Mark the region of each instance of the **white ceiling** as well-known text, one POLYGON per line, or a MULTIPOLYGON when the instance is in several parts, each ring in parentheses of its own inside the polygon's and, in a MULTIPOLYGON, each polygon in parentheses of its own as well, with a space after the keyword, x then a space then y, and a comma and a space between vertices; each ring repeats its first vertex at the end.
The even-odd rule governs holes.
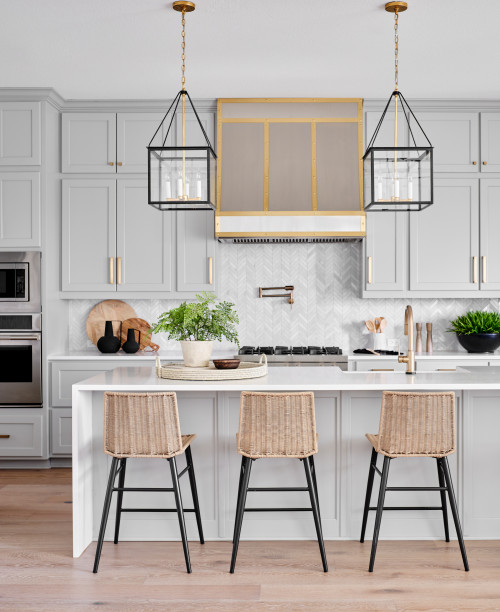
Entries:
MULTIPOLYGON (((187 89, 195 98, 286 96, 388 97, 393 88, 393 16, 383 10, 384 2, 376 0, 197 0, 197 10, 187 17, 187 89)), ((163 99, 173 97, 180 87, 180 17, 166 0, 0 0, 1 35, 0 40, 1 75, 0 87, 53 87, 67 99, 163 99)), ((409 10, 400 16, 400 89, 408 98, 500 98, 500 79, 498 75, 500 56, 500 0, 409 0, 409 10)))

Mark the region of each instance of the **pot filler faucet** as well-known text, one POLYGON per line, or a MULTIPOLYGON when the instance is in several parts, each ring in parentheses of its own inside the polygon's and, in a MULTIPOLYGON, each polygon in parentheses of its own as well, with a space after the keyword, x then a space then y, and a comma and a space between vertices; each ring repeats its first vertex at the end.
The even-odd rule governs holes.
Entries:
POLYGON ((408 350, 407 355, 398 354, 398 362, 407 364, 406 374, 412 375, 416 373, 413 328, 413 313, 411 305, 407 305, 405 311, 404 330, 404 334, 408 336, 408 350))

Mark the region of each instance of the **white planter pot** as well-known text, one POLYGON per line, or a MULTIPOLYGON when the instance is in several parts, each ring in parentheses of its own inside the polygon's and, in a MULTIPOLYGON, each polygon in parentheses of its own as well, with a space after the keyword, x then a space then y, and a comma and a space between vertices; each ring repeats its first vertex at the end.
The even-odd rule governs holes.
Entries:
POLYGON ((188 367, 208 367, 213 347, 213 341, 180 341, 180 343, 184 361, 184 365, 188 367))

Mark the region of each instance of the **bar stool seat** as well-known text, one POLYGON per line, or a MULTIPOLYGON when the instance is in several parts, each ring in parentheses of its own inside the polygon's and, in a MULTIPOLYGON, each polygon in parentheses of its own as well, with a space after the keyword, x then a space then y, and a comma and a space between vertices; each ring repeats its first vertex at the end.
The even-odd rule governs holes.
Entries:
POLYGON ((372 448, 362 524, 360 542, 364 542, 367 520, 369 511, 376 510, 376 514, 369 569, 373 572, 383 510, 441 510, 443 517, 446 542, 450 542, 448 524, 446 494, 447 493, 460 547, 465 570, 470 571, 447 457, 456 451, 455 412, 455 396, 453 392, 436 393, 394 392, 383 391, 379 430, 377 434, 365 434, 372 448), (388 487, 387 484, 391 460, 405 457, 424 457, 436 459, 439 487, 388 487), (392 507, 384 507, 385 495, 386 491, 435 491, 440 493, 441 506, 392 507), (370 503, 375 473, 381 476, 377 507, 371 507, 370 503), (376 468, 378 453, 384 456, 383 469, 376 468))
POLYGON ((244 513, 249 512, 290 511, 312 511, 324 572, 328 570, 322 532, 315 467, 313 457, 318 451, 318 435, 316 431, 313 393, 274 393, 242 392, 241 397, 239 431, 236 435, 237 450, 242 456, 233 541, 233 549, 230 569, 230 573, 234 573, 244 513), (308 487, 290 487, 264 488, 249 487, 250 474, 253 461, 264 458, 295 458, 303 462, 308 487), (296 491, 309 492, 311 508, 246 508, 247 492, 272 492, 287 492, 296 491))
POLYGON ((185 511, 195 513, 200 541, 203 545, 204 539, 191 449, 191 445, 197 434, 181 435, 176 394, 171 392, 153 393, 117 393, 105 392, 104 397, 104 452, 112 458, 96 552, 93 572, 97 573, 101 555, 106 527, 113 493, 118 493, 117 498, 114 543, 118 544, 121 516, 122 512, 176 512, 181 533, 187 572, 191 574, 191 568, 184 515, 185 511), (169 462, 173 486, 169 488, 125 487, 125 477, 127 461, 132 458, 154 458, 165 459, 169 462), (173 492, 175 497, 176 508, 122 508, 124 492, 173 492), (187 509, 183 507, 179 480, 187 472, 189 477, 194 509, 187 509), (177 469, 176 457, 185 453, 187 464, 186 468, 179 473, 177 469), (118 487, 114 486, 118 475, 118 487))

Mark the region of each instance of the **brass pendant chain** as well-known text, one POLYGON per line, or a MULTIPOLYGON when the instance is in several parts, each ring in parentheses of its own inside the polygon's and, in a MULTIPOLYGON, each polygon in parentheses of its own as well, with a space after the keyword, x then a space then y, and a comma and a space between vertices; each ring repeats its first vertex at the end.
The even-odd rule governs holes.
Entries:
POLYGON ((186 11, 184 8, 182 11, 182 40, 181 47, 182 51, 181 56, 182 64, 181 71, 182 69, 181 89, 184 90, 185 88, 185 15, 186 11))
POLYGON ((395 90, 398 91, 398 77, 399 59, 398 55, 399 51, 398 20, 398 13, 397 9, 394 13, 395 19, 394 28, 395 36, 394 41, 395 39, 395 90))
MULTIPOLYGON (((181 46, 182 52, 181 56, 182 62, 182 74, 181 87, 182 91, 185 91, 185 15, 186 11, 183 7, 182 14, 182 41, 181 46)), ((187 199, 186 186, 186 168, 185 149, 183 149, 182 154, 182 195, 181 199, 185 200, 187 199)), ((185 147, 185 94, 183 93, 182 96, 182 146, 185 147)))

